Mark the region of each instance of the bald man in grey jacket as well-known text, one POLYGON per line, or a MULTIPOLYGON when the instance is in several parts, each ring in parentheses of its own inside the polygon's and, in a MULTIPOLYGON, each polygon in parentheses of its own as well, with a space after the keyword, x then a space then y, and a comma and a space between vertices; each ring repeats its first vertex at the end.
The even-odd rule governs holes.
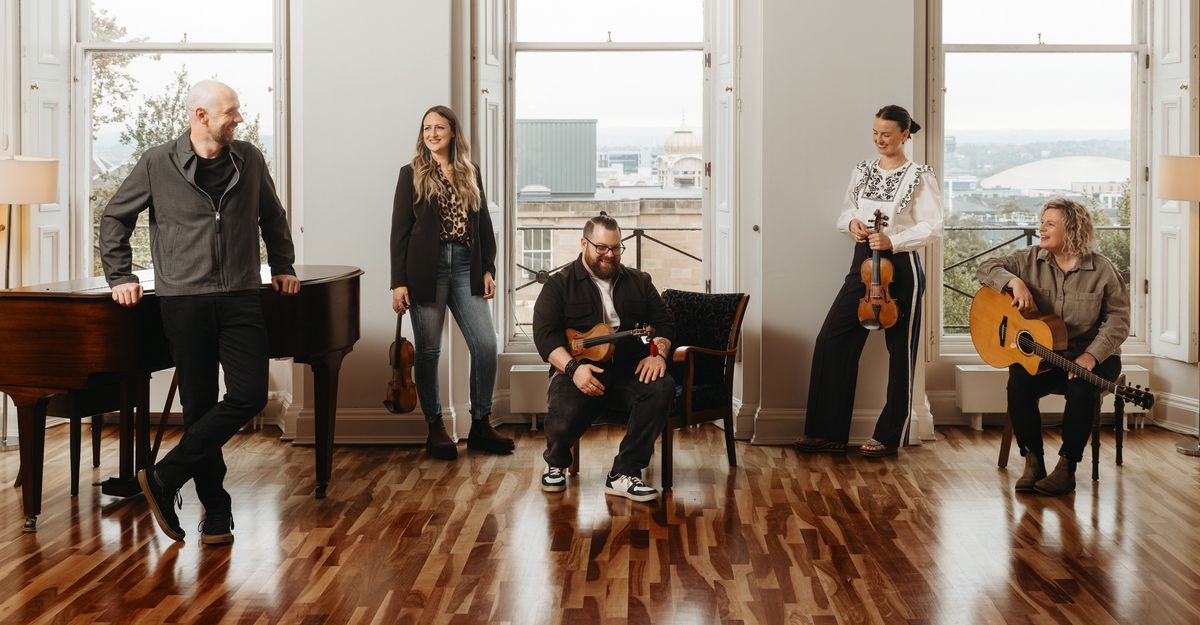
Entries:
POLYGON ((155 291, 178 376, 186 430, 179 444, 153 466, 138 473, 139 482, 157 524, 167 536, 179 542, 185 537, 176 510, 179 488, 192 479, 205 512, 200 531, 203 544, 227 544, 233 541, 232 502, 222 483, 226 472, 221 446, 266 405, 268 372, 268 337, 260 302, 259 235, 266 245, 274 290, 288 296, 300 289, 293 266, 295 256, 288 223, 262 153, 251 144, 233 139, 236 126, 243 122, 238 95, 225 84, 207 79, 194 85, 185 98, 191 128, 176 140, 147 150, 109 202, 100 223, 101 257, 114 301, 132 308, 142 299, 142 287, 132 271, 130 239, 140 213, 148 208, 155 291), (226 395, 218 402, 218 367, 224 370, 226 395))

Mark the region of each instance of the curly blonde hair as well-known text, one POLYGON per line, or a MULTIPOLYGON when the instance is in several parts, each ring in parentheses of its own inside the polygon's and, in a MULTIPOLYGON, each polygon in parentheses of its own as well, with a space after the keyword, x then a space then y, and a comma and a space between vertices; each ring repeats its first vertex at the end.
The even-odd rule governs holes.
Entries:
POLYGON ((1056 209, 1062 214, 1066 233, 1064 252, 1073 257, 1081 257, 1093 253, 1095 246, 1095 231, 1092 218, 1088 209, 1080 203, 1064 197, 1058 196, 1049 199, 1043 206, 1039 214, 1040 215, 1048 209, 1056 209))
POLYGON ((477 213, 481 207, 480 191, 476 183, 476 170, 470 159, 470 146, 461 129, 457 115, 450 108, 439 105, 430 108, 422 115, 416 142, 416 153, 411 162, 414 176, 415 199, 418 203, 424 198, 431 198, 441 193, 441 186, 438 180, 437 165, 424 142, 423 136, 424 120, 432 112, 446 119, 449 123, 452 134, 450 155, 454 176, 453 186, 455 191, 469 210, 477 213))

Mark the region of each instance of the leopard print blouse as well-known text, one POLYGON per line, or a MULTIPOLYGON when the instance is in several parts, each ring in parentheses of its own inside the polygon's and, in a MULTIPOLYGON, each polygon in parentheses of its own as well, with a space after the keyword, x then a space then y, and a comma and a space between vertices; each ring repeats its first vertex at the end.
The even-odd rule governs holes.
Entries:
POLYGON ((470 247, 470 223, 466 206, 462 201, 440 167, 437 167, 438 178, 441 188, 436 200, 440 206, 441 225, 438 239, 442 242, 457 242, 470 247))

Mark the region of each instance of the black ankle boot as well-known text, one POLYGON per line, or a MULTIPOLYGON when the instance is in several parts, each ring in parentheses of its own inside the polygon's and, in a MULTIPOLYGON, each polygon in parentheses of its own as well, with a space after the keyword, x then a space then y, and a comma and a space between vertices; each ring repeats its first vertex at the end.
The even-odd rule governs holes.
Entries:
POLYGON ((513 440, 500 434, 490 423, 488 415, 481 419, 473 419, 471 429, 468 437, 467 446, 469 450, 483 451, 496 454, 507 454, 513 452, 515 445, 513 440))
POLYGON ((1075 475, 1076 463, 1069 460, 1064 456, 1060 456, 1058 463, 1052 472, 1044 478, 1035 483, 1034 488, 1040 494, 1052 496, 1060 496, 1074 491, 1076 486, 1075 475))
POLYGON ((446 431, 444 423, 440 416, 435 420, 427 423, 429 431, 426 443, 426 449, 427 455, 433 458, 441 460, 453 460, 457 458, 457 446, 446 431))
POLYGON ((1045 468, 1043 455, 1039 453, 1037 454, 1031 451, 1027 451, 1025 457, 1025 466, 1023 474, 1016 482, 1015 487, 1015 492, 1034 492, 1036 483, 1046 477, 1047 473, 1045 468))

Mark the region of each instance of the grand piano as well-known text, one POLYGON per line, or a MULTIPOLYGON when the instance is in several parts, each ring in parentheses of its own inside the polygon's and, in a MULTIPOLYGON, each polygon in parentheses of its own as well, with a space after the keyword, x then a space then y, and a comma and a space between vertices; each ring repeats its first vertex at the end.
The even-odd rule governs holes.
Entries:
MULTIPOLYGON (((132 484, 134 472, 149 464, 149 381, 151 372, 173 366, 153 289, 152 272, 138 272, 146 295, 133 309, 117 306, 103 277, 0 290, 0 391, 8 394, 17 406, 25 532, 34 532, 40 510, 47 407, 53 395, 85 395, 98 389, 119 389, 123 428, 119 483, 132 484), (126 441, 136 431, 136 442, 131 450, 126 441), (134 405, 137 427, 129 430, 134 405)), ((271 290, 269 270, 263 267, 263 285, 260 290, 272 358, 292 358, 311 367, 314 377, 316 472, 315 497, 324 498, 330 480, 338 379, 341 363, 359 337, 360 269, 346 266, 297 265, 295 269, 302 286, 298 295, 285 297, 271 290)))

